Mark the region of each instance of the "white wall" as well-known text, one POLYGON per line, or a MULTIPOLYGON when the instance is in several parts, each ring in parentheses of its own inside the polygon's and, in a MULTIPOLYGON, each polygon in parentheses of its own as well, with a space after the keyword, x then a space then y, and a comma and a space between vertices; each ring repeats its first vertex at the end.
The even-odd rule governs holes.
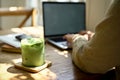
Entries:
POLYGON ((107 10, 109 5, 111 1, 112 0, 87 0, 87 17, 86 15, 87 21, 87 29, 93 31, 94 31, 96 26, 101 20, 104 16, 106 11, 107 10))

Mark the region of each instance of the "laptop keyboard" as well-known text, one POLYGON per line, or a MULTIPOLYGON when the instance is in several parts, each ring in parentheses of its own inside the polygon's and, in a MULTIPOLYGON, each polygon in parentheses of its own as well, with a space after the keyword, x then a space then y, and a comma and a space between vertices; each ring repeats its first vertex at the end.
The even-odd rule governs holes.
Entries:
POLYGON ((71 47, 67 41, 68 40, 61 38, 63 37, 56 37, 58 38, 55 37, 53 38, 49 38, 48 41, 53 44, 63 49, 71 49, 71 47))
POLYGON ((56 42, 65 41, 67 40, 65 39, 64 39, 61 37, 57 37, 56 38, 52 38, 50 39, 56 42))

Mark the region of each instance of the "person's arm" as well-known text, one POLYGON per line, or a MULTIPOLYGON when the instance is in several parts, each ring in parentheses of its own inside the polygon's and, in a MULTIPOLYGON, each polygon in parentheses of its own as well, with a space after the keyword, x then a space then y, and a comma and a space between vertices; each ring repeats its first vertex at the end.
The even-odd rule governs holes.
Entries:
MULTIPOLYGON (((70 38, 70 42, 71 42, 73 48, 72 57, 73 61, 77 67, 78 67, 82 70, 86 72, 93 73, 104 73, 111 69, 113 67, 119 64, 119 57, 117 56, 120 56, 119 51, 120 53, 119 48, 120 50, 119 45, 120 38, 118 37, 120 33, 120 31, 119 22, 116 22, 116 19, 114 17, 110 17, 105 19, 96 27, 95 35, 88 41, 85 37, 85 36, 77 34, 73 34, 72 36, 66 39, 69 39, 70 38)), ((118 19, 117 21, 119 21, 118 19)))
POLYGON ((82 51, 84 44, 86 44, 91 37, 92 37, 94 33, 89 34, 91 33, 88 34, 87 32, 89 31, 82 31, 77 34, 67 34, 63 37, 66 39, 67 39, 68 43, 71 44, 73 52, 72 50, 72 59, 75 64, 76 65, 81 69, 85 71, 87 70, 84 70, 84 65, 81 61, 81 59, 80 61, 81 57, 77 55, 84 53, 82 51), (79 67, 79 65, 80 65, 80 66, 79 67))

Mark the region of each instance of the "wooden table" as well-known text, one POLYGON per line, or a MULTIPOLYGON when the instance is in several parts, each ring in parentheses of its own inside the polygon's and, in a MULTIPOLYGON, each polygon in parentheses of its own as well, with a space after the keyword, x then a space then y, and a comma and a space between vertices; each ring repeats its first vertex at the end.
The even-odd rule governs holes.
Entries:
POLYGON ((31 26, 35 26, 36 24, 36 16, 35 18, 36 14, 36 9, 32 8, 30 9, 19 7, 11 7, 9 8, 0 8, 0 16, 20 16, 25 15, 26 17, 25 18, 18 27, 20 28, 23 27, 23 26, 30 17, 31 15, 31 26))
MULTIPOLYGON (((48 60, 52 61, 52 66, 49 67, 37 73, 31 73, 18 69, 16 69, 12 63, 12 61, 16 59, 20 59, 21 58, 21 54, 14 53, 0 52, 0 80, 115 80, 115 75, 114 71, 111 71, 103 75, 97 74, 88 74, 83 72, 75 66, 72 62, 71 55, 71 51, 64 50, 60 50, 53 46, 47 43, 45 45, 45 54, 46 60, 48 60)), ((36 35, 38 31, 38 35, 35 36, 38 37, 40 35, 39 32, 42 32, 41 27, 25 27, 23 28, 15 28, 11 29, 12 31, 0 31, 0 34, 4 34, 8 33, 7 34, 12 32, 14 31, 15 32, 19 31, 20 32, 24 31, 22 32, 29 34, 30 30, 36 30, 36 35)), ((33 35, 35 35, 34 33, 33 35)), ((32 33, 31 34, 32 36, 32 33)))

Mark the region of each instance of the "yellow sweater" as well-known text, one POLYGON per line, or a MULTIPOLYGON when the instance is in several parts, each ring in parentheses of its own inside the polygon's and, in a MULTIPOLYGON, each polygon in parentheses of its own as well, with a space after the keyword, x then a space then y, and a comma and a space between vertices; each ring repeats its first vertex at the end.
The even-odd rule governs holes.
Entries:
POLYGON ((73 40, 73 51, 72 55, 73 61, 80 69, 86 72, 93 73, 104 73, 116 66, 119 66, 120 64, 120 60, 119 62, 120 58, 120 16, 115 15, 111 15, 111 16, 106 17, 101 23, 97 25, 95 32, 95 34, 90 41, 87 41, 83 36, 79 35, 78 34, 74 35, 73 40))

